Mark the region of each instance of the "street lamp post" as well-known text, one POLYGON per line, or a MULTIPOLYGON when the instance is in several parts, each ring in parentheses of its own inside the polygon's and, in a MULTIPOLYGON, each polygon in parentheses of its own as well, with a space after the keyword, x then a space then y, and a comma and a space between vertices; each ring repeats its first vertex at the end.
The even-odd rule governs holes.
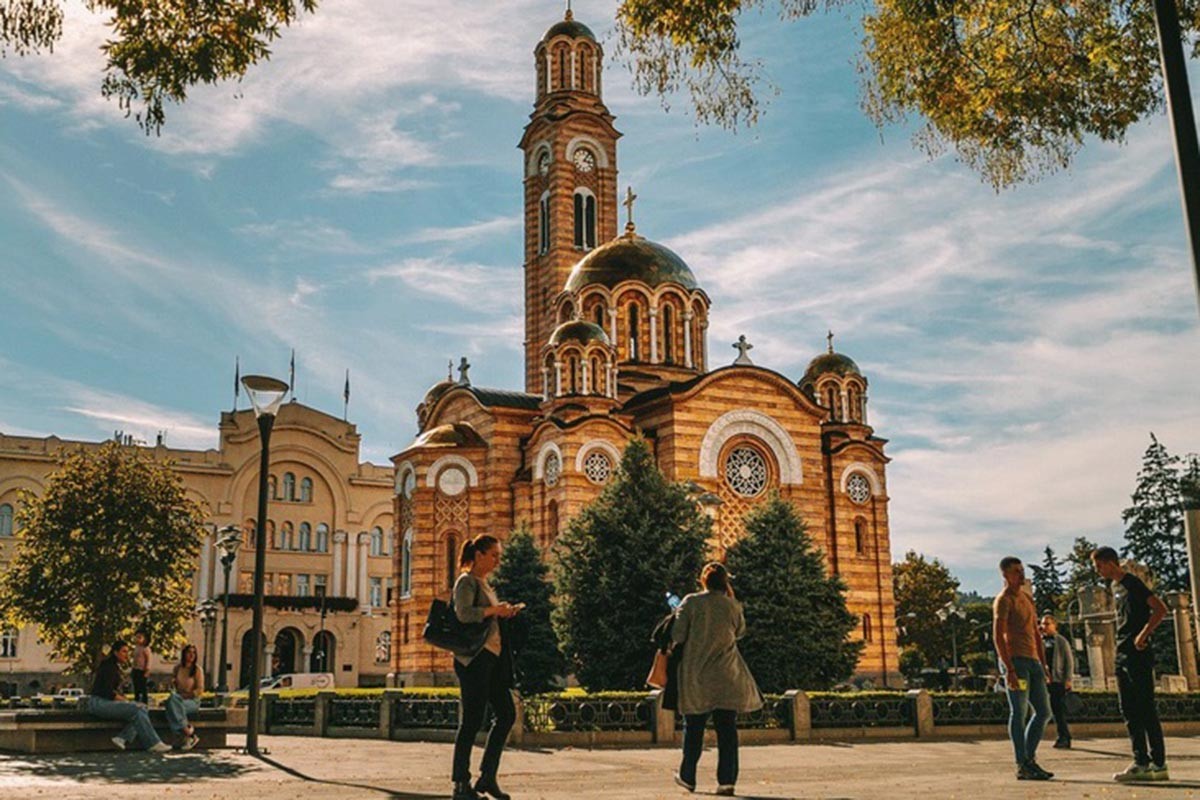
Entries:
POLYGON ((271 377, 256 375, 249 375, 242 378, 257 418, 261 444, 258 507, 256 521, 254 582, 254 595, 252 616, 249 702, 247 718, 246 752, 258 757, 259 697, 259 668, 262 655, 263 621, 263 606, 266 544, 265 537, 267 506, 267 482, 269 466, 269 440, 275 417, 289 388, 288 384, 271 377))
POLYGON ((223 695, 229 692, 227 677, 228 618, 230 599, 230 579, 232 566, 241 543, 241 531, 235 526, 224 526, 220 531, 221 536, 217 539, 215 546, 221 554, 220 561, 223 571, 224 582, 223 605, 223 615, 219 666, 218 671, 217 693, 223 695))
POLYGON ((942 622, 950 624, 952 639, 953 686, 958 687, 958 662, 956 626, 953 621, 954 617, 965 620, 967 616, 966 612, 956 605, 955 601, 949 601, 935 613, 942 622))
POLYGON ((198 605, 197 612, 201 625, 203 636, 203 669, 207 680, 212 674, 212 641, 217 613, 215 603, 210 599, 204 601, 198 605))
POLYGON ((327 610, 326 599, 326 588, 323 586, 318 586, 317 591, 320 598, 320 630, 318 635, 320 643, 319 657, 321 674, 326 672, 328 646, 325 628, 327 610))

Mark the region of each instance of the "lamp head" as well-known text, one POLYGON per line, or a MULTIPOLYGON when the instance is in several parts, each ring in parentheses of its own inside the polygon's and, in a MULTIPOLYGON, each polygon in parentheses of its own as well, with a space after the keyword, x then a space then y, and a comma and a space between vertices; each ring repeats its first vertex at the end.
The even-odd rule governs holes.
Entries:
POLYGON ((230 524, 220 529, 218 538, 215 543, 216 548, 221 552, 224 557, 231 559, 235 556, 242 542, 241 532, 239 528, 230 524))
POLYGON ((256 375, 247 375, 242 378, 242 384, 246 389, 257 417, 276 415, 289 389, 288 384, 280 380, 268 376, 256 375))

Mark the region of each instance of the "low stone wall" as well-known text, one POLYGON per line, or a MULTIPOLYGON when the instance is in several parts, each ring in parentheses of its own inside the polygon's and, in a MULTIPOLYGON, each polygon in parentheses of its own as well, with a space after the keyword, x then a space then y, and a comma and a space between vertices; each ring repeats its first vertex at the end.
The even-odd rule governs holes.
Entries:
MULTIPOLYGON (((1006 736, 1007 702, 1003 694, 930 693, 918 690, 909 692, 813 693, 792 690, 782 695, 768 695, 763 710, 739 717, 740 740, 746 744, 864 740, 999 738, 1006 736)), ((307 696, 263 695, 262 731, 269 734, 390 739, 401 741, 451 741, 458 723, 458 698, 450 695, 424 695, 403 690, 388 690, 372 695, 343 695, 334 690, 307 696)), ((519 717, 510 741, 540 747, 678 745, 681 735, 681 720, 675 712, 662 708, 660 692, 583 695, 561 694, 523 698, 513 693, 519 717)), ((1125 733, 1114 693, 1080 693, 1084 708, 1071 722, 1077 736, 1119 736, 1125 733)), ((1172 735, 1200 735, 1200 694, 1159 695, 1158 702, 1165 729, 1172 735)))

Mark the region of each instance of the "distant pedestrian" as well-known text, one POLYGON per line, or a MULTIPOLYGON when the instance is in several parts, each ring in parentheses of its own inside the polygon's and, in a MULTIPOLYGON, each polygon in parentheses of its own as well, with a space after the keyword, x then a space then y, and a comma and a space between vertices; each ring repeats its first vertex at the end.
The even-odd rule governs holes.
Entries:
POLYGON ((181 652, 180 661, 173 669, 171 691, 166 701, 165 707, 167 719, 172 731, 176 737, 175 748, 185 750, 191 750, 200 742, 187 716, 199 712, 199 701, 204 689, 205 674, 199 665, 197 648, 191 644, 186 644, 181 652))
POLYGON ((1036 752, 1050 714, 1047 686, 1048 672, 1042 640, 1038 633, 1038 617, 1031 593, 1027 587, 1023 563, 1018 558, 1010 556, 1002 559, 999 566, 1006 585, 994 601, 994 641, 1001 665, 1010 708, 1009 733, 1016 759, 1018 780, 1049 780, 1054 776, 1036 763, 1036 752), (1026 725, 1027 709, 1031 704, 1034 712, 1026 725))
POLYGON ((134 645, 131 669, 131 678, 134 689, 134 701, 149 705, 148 688, 148 677, 150 654, 148 633, 144 629, 140 629, 134 633, 134 645))
POLYGON ((501 543, 491 535, 480 535, 464 543, 460 557, 460 574, 453 589, 453 605, 458 620, 466 624, 489 623, 489 633, 479 651, 469 655, 455 655, 454 669, 459 682, 462 712, 455 740, 452 775, 454 800, 479 800, 482 793, 497 800, 509 800, 509 796, 500 789, 497 780, 498 768, 506 740, 515 721, 516 713, 511 691, 514 684, 513 658, 505 621, 519 613, 523 606, 500 602, 487 578, 500 563, 501 543), (476 736, 484 721, 486 709, 490 704, 495 721, 488 735, 478 781, 471 786, 470 753, 476 736))
POLYGON ((1115 666, 1120 707, 1131 739, 1134 761, 1127 769, 1114 775, 1116 782, 1169 781, 1164 738, 1154 699, 1154 656, 1149 647, 1151 635, 1167 614, 1166 605, 1146 585, 1141 579, 1123 569, 1116 551, 1110 547, 1099 547, 1091 555, 1095 568, 1102 577, 1111 582, 1116 604, 1117 634, 1115 666))
POLYGON ((700 577, 701 591, 684 597, 671 633, 675 646, 684 648, 679 667, 679 709, 684 718, 682 761, 674 782, 690 791, 695 791, 697 766, 703 750, 705 728, 710 715, 716 728, 718 755, 716 795, 734 795, 738 773, 738 738, 736 722, 738 714, 759 709, 763 706, 762 695, 738 649, 737 642, 745 633, 746 627, 742 604, 736 600, 730 578, 723 564, 713 561, 704 567, 700 577))
POLYGON ((162 742, 151 723, 145 706, 127 700, 122 693, 121 666, 129 662, 131 656, 129 643, 119 640, 112 644, 109 655, 101 660, 95 672, 90 694, 81 700, 80 709, 85 712, 101 719, 122 721, 128 723, 119 735, 112 737, 112 743, 123 751, 135 742, 141 743, 147 750, 157 753, 168 752, 171 748, 162 742))
POLYGON ((1069 641, 1058 632, 1057 619, 1053 616, 1048 614, 1043 616, 1041 623, 1041 629, 1050 677, 1048 687, 1051 706, 1056 728, 1056 740, 1054 747, 1060 749, 1070 749, 1072 741, 1066 707, 1066 697, 1068 692, 1072 691, 1072 679, 1074 672, 1074 658, 1069 641))

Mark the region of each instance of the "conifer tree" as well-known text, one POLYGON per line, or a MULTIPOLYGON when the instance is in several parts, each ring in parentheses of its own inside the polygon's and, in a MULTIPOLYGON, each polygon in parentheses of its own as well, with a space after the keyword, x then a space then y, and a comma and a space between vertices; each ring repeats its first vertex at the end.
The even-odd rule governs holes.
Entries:
POLYGON ((1151 443, 1144 454, 1131 504, 1121 515, 1126 527, 1122 555, 1146 566, 1155 577, 1160 592, 1185 591, 1189 587, 1180 490, 1180 459, 1171 455, 1152 433, 1151 443))
POLYGON ((1068 575, 1066 590, 1063 605, 1064 611, 1068 604, 1074 600, 1081 589, 1096 586, 1107 586, 1107 584, 1098 574, 1091 559, 1091 553, 1097 548, 1097 544, 1085 537, 1076 537, 1073 543, 1071 554, 1066 558, 1068 575))
POLYGON ((650 635, 655 624, 669 611, 665 598, 667 591, 681 596, 694 590, 704 560, 711 524, 682 486, 668 482, 655 464, 645 440, 633 440, 625 450, 620 467, 598 498, 572 519, 554 547, 553 571, 557 603, 552 618, 563 652, 580 683, 589 690, 641 690, 652 659, 650 635))
POLYGON ((957 601, 959 582, 938 558, 929 559, 924 555, 911 550, 906 553, 904 560, 893 565, 893 579, 897 618, 902 629, 897 643, 903 648, 914 648, 919 651, 926 666, 950 663, 952 656, 952 640, 950 627, 939 619, 937 612, 947 604, 957 601))
POLYGON ((1054 613, 1060 608, 1065 592, 1064 575, 1066 569, 1051 547, 1047 545, 1041 565, 1031 565, 1032 573, 1032 582, 1035 604, 1039 614, 1054 613))
POLYGON ((513 532, 504 544, 500 565, 493 582, 498 597, 509 602, 523 602, 527 606, 514 620, 520 631, 521 646, 516 653, 517 687, 525 695, 548 692, 557 687, 566 670, 551 623, 552 599, 552 588, 548 580, 549 570, 528 528, 522 527, 513 532))
POLYGON ((746 635, 739 645, 748 666, 764 692, 780 693, 790 689, 825 690, 851 677, 864 644, 847 638, 857 625, 857 617, 848 611, 845 599, 846 586, 839 577, 828 574, 822 553, 815 547, 797 510, 775 494, 745 516, 746 535, 727 550, 726 565, 735 578, 734 585, 737 598, 745 605, 746 635))

